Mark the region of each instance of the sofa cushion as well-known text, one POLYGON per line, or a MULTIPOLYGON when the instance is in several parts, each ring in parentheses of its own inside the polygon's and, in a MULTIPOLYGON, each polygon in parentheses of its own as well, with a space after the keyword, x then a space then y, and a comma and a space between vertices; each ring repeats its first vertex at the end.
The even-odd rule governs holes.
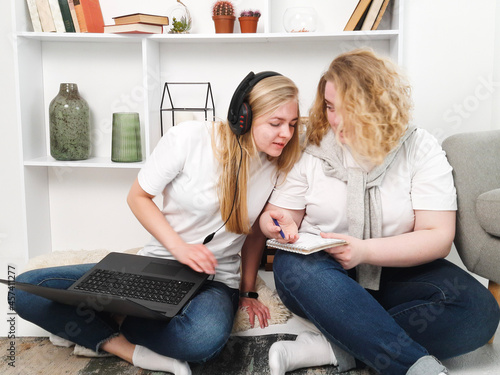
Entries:
POLYGON ((488 233, 494 236, 500 237, 500 189, 495 189, 484 193, 479 196, 476 201, 476 214, 478 218, 480 224, 483 229, 488 233))

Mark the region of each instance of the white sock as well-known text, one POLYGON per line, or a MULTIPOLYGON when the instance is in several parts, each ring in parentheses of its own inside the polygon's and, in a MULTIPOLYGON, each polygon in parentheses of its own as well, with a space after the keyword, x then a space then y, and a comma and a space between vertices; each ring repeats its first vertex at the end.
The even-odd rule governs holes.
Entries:
POLYGON ((146 370, 170 372, 176 375, 191 375, 191 371, 188 363, 186 362, 158 354, 145 347, 138 345, 136 345, 133 355, 132 361, 135 366, 146 370))
POLYGON ((52 344, 56 346, 66 347, 70 347, 72 346, 76 344, 72 342, 59 336, 53 334, 49 334, 49 339, 52 344))
POLYGON ((322 334, 307 331, 298 335, 295 341, 279 341, 273 344, 269 351, 269 363, 271 375, 284 375, 286 372, 301 368, 325 365, 338 365, 337 360, 334 354, 331 346, 326 338, 322 334))
POLYGON ((73 355, 95 358, 96 356, 97 358, 104 357, 110 357, 115 355, 104 351, 100 352, 95 351, 79 345, 75 345, 74 352, 73 350, 73 355))

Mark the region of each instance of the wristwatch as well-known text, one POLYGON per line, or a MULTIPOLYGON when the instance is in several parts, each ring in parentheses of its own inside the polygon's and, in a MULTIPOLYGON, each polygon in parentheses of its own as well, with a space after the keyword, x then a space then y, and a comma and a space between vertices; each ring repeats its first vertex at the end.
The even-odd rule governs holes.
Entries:
POLYGON ((259 296, 257 292, 240 292, 239 296, 241 297, 257 299, 259 296))

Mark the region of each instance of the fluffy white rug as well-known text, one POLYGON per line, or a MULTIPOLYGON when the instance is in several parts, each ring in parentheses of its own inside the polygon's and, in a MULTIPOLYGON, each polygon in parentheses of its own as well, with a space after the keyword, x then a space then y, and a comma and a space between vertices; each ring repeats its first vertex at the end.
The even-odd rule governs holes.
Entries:
MULTIPOLYGON (((77 250, 57 251, 35 257, 30 259, 23 272, 34 269, 75 264, 96 263, 109 253, 109 250, 100 249, 98 250, 77 250)), ((259 294, 259 300, 269 308, 271 314, 271 318, 268 324, 284 324, 292 315, 290 311, 283 305, 276 292, 267 287, 264 281, 258 275, 257 284, 257 291, 259 294)), ((250 325, 247 312, 243 309, 238 310, 233 328, 233 333, 244 331, 251 328, 250 325)), ((124 252, 135 254, 140 248, 133 248, 124 252)), ((260 325, 257 318, 255 326, 260 325)))

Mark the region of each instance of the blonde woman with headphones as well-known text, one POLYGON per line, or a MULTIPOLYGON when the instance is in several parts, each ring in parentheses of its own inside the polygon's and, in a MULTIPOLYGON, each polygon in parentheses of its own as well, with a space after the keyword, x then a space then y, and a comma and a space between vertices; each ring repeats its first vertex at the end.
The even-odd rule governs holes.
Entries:
MULTIPOLYGON (((101 312, 89 321, 75 312, 75 307, 51 302, 18 290, 16 294, 16 310, 20 316, 42 327, 55 335, 64 331, 69 322, 82 331, 71 337, 71 341, 100 353, 111 353, 141 368, 185 375, 191 373, 189 362, 200 363, 215 357, 223 348, 231 333, 234 317, 239 305, 246 307, 252 324, 256 315, 264 327, 269 316, 269 310, 256 299, 255 281, 265 239, 258 226, 258 218, 277 181, 283 179, 300 156, 297 127, 299 122, 298 88, 290 79, 274 72, 263 72, 256 74, 251 72, 239 85, 232 98, 227 122, 186 122, 173 127, 164 135, 140 172, 129 193, 127 201, 132 211, 153 238, 138 254, 174 259, 197 271, 213 275, 180 313, 168 322, 128 316, 117 321, 109 314, 101 312), (152 199, 160 194, 164 198, 160 209, 152 199), (240 281, 240 252, 243 275, 240 281)), ((18 281, 39 284, 50 283, 52 287, 67 288, 93 265, 79 265, 32 271, 19 275, 18 281)))

